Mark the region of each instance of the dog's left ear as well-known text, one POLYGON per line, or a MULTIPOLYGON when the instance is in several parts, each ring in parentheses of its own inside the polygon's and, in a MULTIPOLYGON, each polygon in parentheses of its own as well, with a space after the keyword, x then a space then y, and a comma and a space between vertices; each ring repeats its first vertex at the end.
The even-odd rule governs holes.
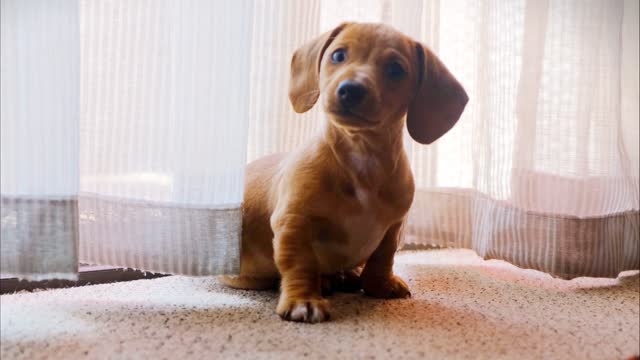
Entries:
POLYGON ((294 109, 298 113, 303 113, 311 109, 316 102, 320 94, 319 87, 319 75, 321 62, 325 51, 338 34, 349 24, 343 23, 334 29, 325 33, 297 49, 293 55, 291 63, 291 70, 289 86, 289 97, 294 109))
POLYGON ((416 43, 415 47, 418 73, 417 89, 415 95, 408 108, 407 117, 407 126, 409 133, 414 140, 422 144, 430 144, 439 138, 451 129, 459 119, 468 101, 468 97, 463 87, 452 75, 437 56, 422 44, 416 43))

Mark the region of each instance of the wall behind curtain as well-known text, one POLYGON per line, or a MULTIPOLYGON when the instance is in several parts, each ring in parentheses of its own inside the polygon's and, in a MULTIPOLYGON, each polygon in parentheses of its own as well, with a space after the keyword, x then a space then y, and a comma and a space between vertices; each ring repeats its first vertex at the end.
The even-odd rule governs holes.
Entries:
POLYGON ((324 0, 301 8, 297 1, 276 1, 260 5, 269 9, 269 15, 256 21, 257 29, 268 23, 260 38, 254 36, 254 50, 261 56, 253 58, 248 162, 271 152, 288 151, 307 141, 323 120, 318 107, 303 115, 294 114, 288 101, 287 86, 290 57, 295 47, 344 21, 386 22, 431 47, 467 89, 471 99, 458 125, 434 144, 423 147, 406 136, 405 144, 416 180, 417 192, 404 233, 404 242, 473 248, 484 258, 502 258, 524 267, 542 270, 561 277, 590 276, 615 276, 624 269, 639 268, 638 113, 638 3, 633 1, 464 1, 378 0, 374 1, 324 0))

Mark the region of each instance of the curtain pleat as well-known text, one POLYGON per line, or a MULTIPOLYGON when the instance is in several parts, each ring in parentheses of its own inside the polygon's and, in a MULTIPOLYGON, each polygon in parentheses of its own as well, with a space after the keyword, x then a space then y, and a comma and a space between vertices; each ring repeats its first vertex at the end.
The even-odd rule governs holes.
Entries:
POLYGON ((50 278, 75 279, 78 265, 77 243, 78 239, 78 166, 79 134, 78 130, 79 108, 79 14, 77 1, 59 0, 2 0, 0 11, 0 120, 1 124, 0 155, 1 230, 0 245, 0 276, 15 276, 35 280, 50 278))
POLYGON ((142 269, 149 271, 198 276, 220 274, 233 274, 239 272, 239 239, 242 222, 241 208, 235 207, 213 209, 209 207, 201 208, 143 201, 136 201, 84 195, 80 197, 81 211, 79 222, 79 229, 82 241, 80 258, 83 262, 105 264, 142 269))
POLYGON ((640 215, 636 210, 604 217, 584 218, 528 212, 503 201, 497 201, 477 192, 460 190, 427 191, 418 190, 404 230, 404 242, 409 243, 472 249, 486 259, 503 259, 522 267, 544 271, 563 278, 571 278, 579 276, 615 277, 622 271, 638 268, 639 243, 637 237, 640 230, 640 215))

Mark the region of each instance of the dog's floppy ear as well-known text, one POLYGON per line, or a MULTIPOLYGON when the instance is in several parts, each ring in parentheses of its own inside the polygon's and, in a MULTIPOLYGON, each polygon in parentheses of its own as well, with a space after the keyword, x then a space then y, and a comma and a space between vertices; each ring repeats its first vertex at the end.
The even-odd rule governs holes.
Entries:
POLYGON ((323 34, 317 38, 305 44, 294 52, 291 63, 291 71, 289 87, 289 97, 295 111, 299 113, 303 113, 311 109, 316 102, 320 94, 319 87, 319 76, 321 60, 326 49, 340 32, 349 24, 343 23, 334 29, 323 34))
POLYGON ((407 126, 409 133, 414 140, 422 144, 430 144, 442 136, 453 127, 461 115, 468 101, 468 97, 464 89, 448 70, 437 56, 422 44, 416 43, 415 47, 418 73, 417 89, 414 97, 409 105, 407 115, 407 126))

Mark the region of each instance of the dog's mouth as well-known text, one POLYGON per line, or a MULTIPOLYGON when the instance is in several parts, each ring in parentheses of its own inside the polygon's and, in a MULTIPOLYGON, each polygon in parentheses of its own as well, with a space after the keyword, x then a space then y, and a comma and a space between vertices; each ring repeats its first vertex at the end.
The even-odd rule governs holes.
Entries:
POLYGON ((350 126, 359 127, 367 127, 375 124, 363 114, 352 109, 337 106, 336 108, 329 109, 329 112, 333 114, 335 119, 339 121, 342 124, 350 126))

